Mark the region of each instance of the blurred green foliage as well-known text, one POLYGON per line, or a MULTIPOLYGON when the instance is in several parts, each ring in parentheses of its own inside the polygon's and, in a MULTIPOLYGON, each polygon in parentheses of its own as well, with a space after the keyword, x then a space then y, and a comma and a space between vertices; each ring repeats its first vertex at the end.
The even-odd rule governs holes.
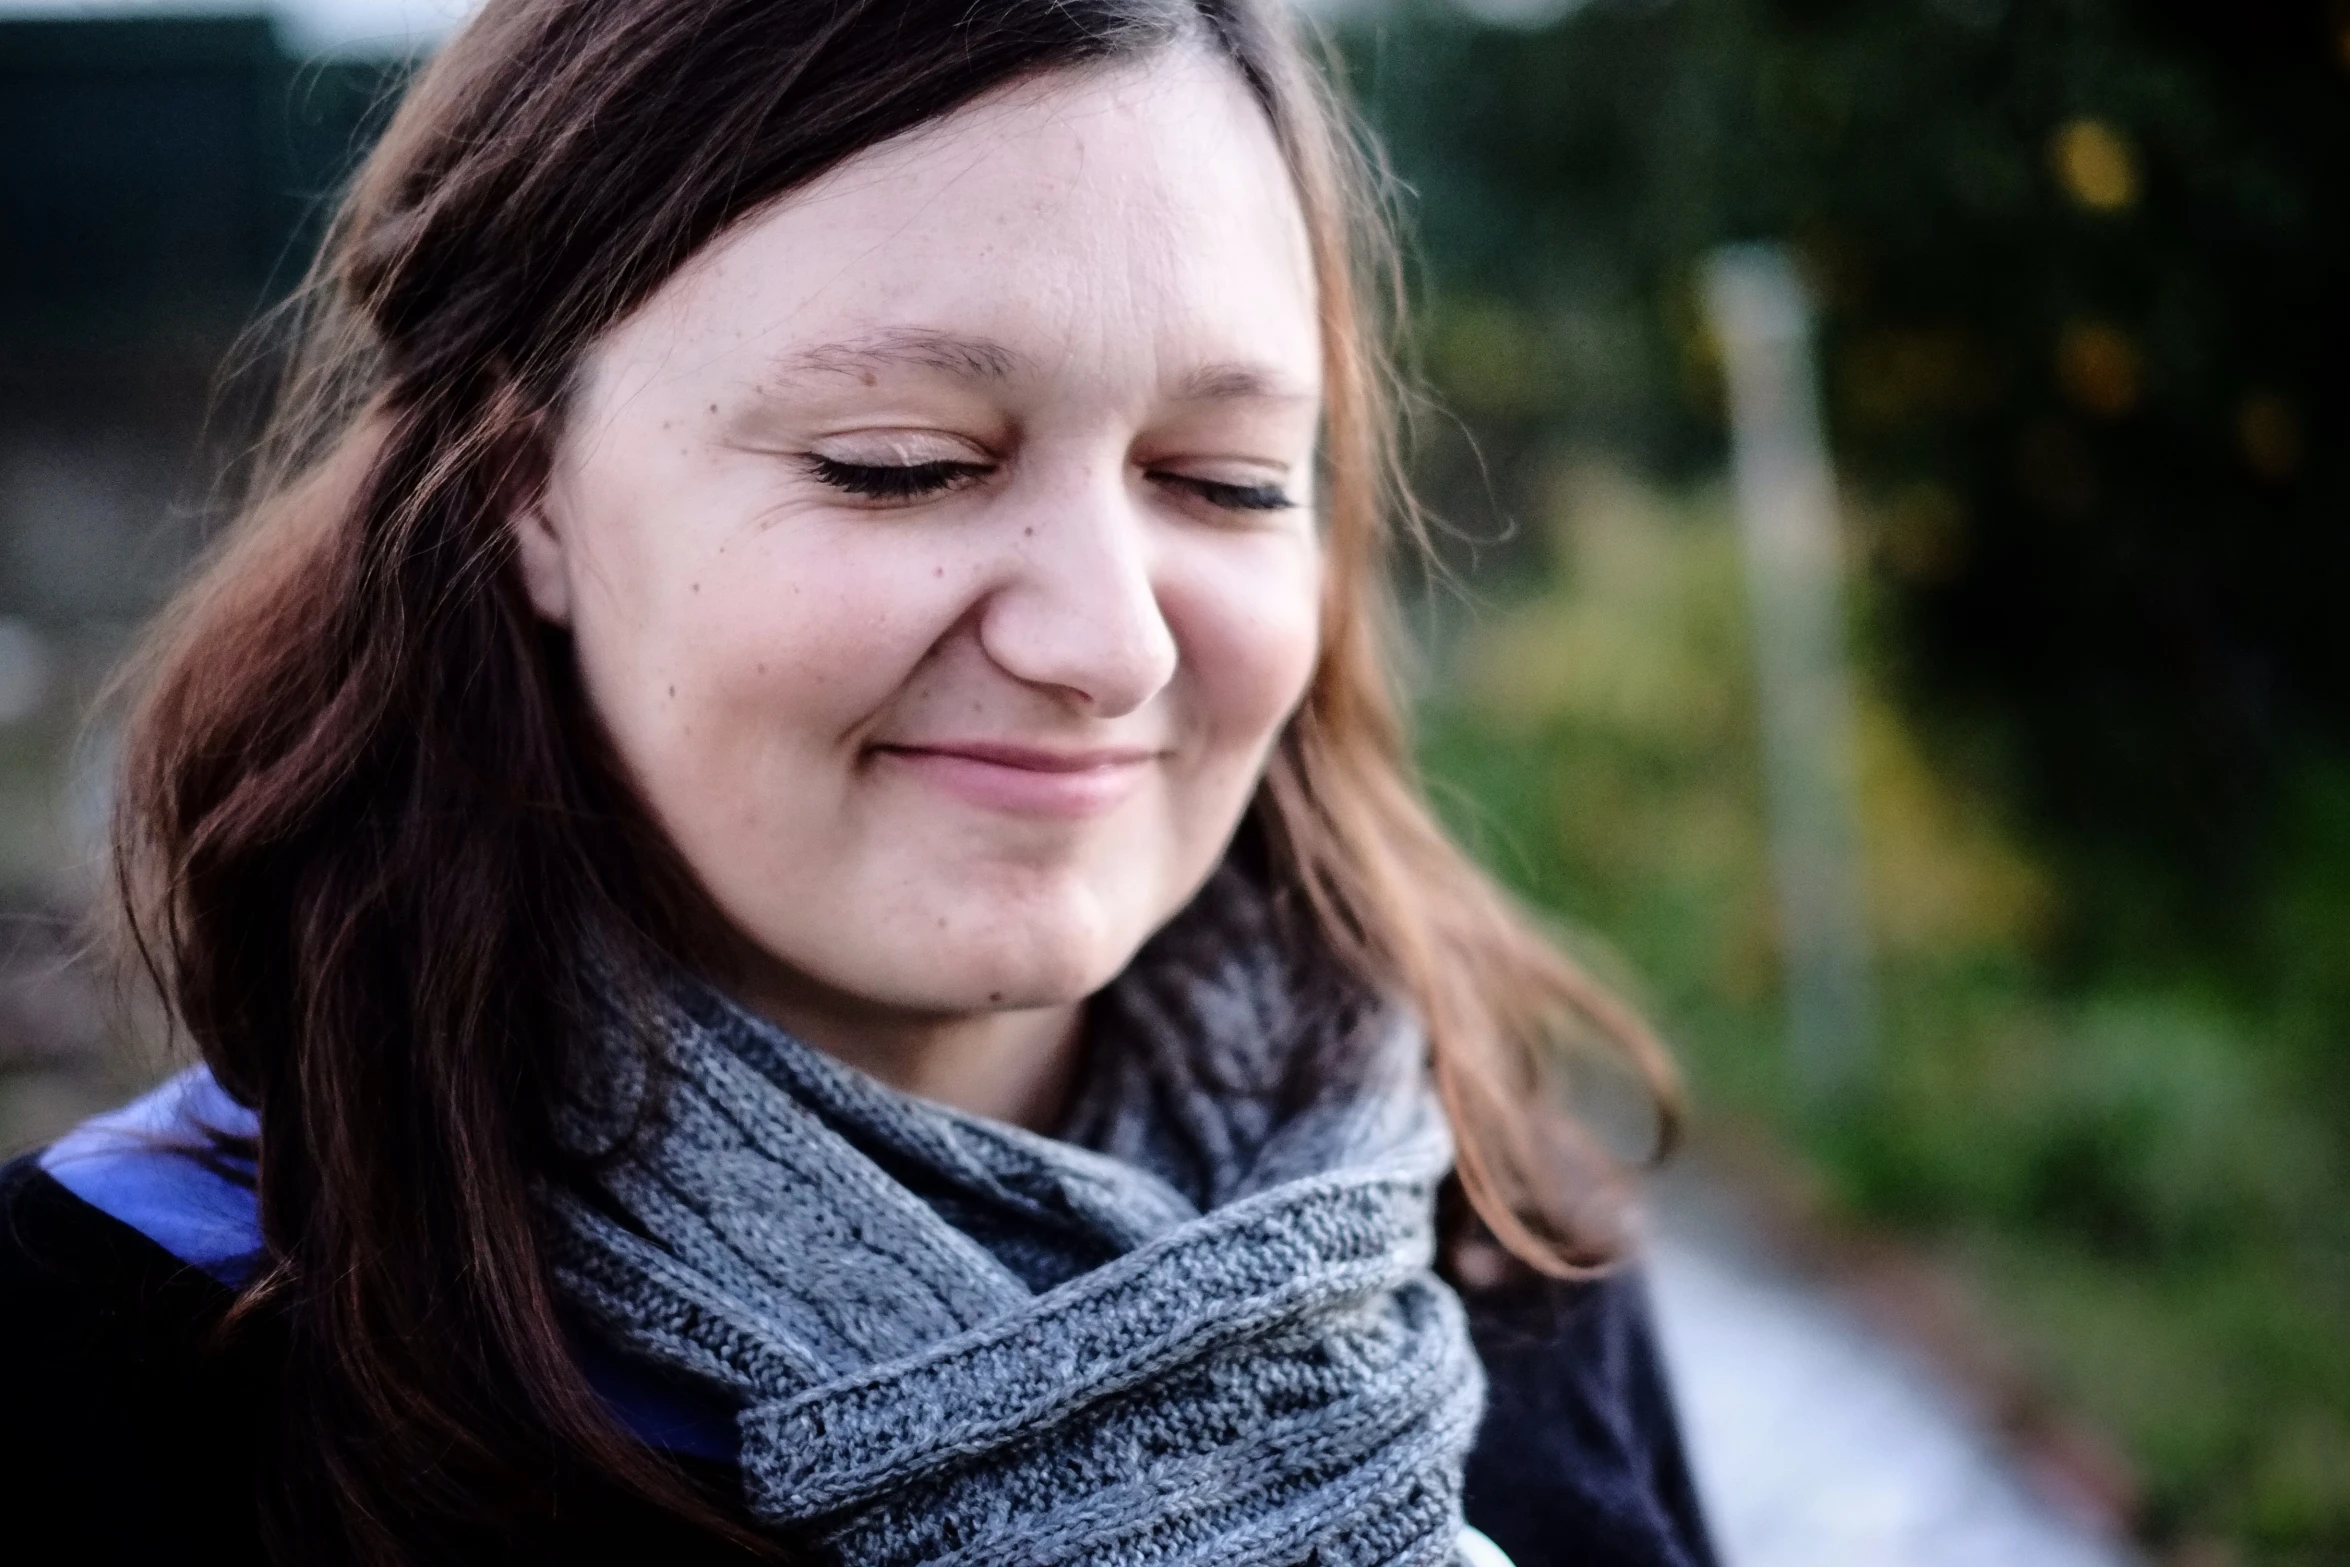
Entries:
MULTIPOLYGON (((1421 356, 1427 376, 1464 427, 1428 442, 1426 474, 1446 511, 1480 516, 1489 486, 1505 516, 1527 517, 1561 448, 1611 451, 1661 475, 1704 474, 1720 461, 1719 381, 1692 282, 1703 255, 1730 239, 1783 238, 1800 248, 1824 306, 1824 390, 1844 474, 1879 500, 1868 553, 1890 604, 1904 699, 1990 722, 2020 795, 2077 882, 2116 893, 2061 931, 2060 955, 2084 968, 2128 957, 2213 952, 2245 934, 2282 853, 2280 803, 2299 767, 2350 742, 2350 650, 2335 609, 2350 584, 2350 385, 2339 348, 2350 328, 2350 14, 2324 0, 2210 6, 2170 0, 1592 0, 1540 29, 1499 28, 1432 0, 1351 11, 1342 35, 1369 117, 1392 155, 1423 261, 1421 356)), ((1523 567, 1528 546, 1502 544, 1487 560, 1523 567)))
POLYGON ((2184 1560, 2308 1565, 2350 1560, 2350 841, 2350 449, 2350 201, 2350 8, 2318 1, 2209 7, 2172 0, 1589 0, 1538 26, 1503 26, 1424 0, 1346 12, 1338 32, 1372 125, 1391 152, 1417 254, 1415 353, 1443 418, 1425 421, 1419 466, 1479 612, 1436 595, 1437 655, 1424 710, 1427 765, 1462 832, 1644 999, 1688 1061, 1702 1108, 1764 1121, 1805 1152, 1844 1208, 1965 1260, 2050 1385, 2124 1443, 2144 1479, 2147 1538, 2184 1560), (1724 456, 1719 373, 1694 281, 1715 246, 1757 237, 1795 245, 1820 300, 1822 389, 1845 497, 1868 874, 1883 1027, 1873 1071, 1840 1103, 1804 1104, 1786 1067, 1739 553, 1715 484, 1724 456))
MULTIPOLYGON (((21 379, 87 379, 77 361, 193 338, 216 355, 223 340, 301 276, 341 181, 387 117, 408 64, 384 59, 299 60, 288 53, 269 19, 224 7, 221 15, 8 19, 0 35, 0 215, 9 240, 0 253, 0 393, 21 379)), ((0 400, 0 428, 25 417, 0 400)))
POLYGON ((2310 961, 2308 988, 2284 988, 2265 1005, 2185 973, 2062 981, 2043 954, 2070 890, 2024 841, 1992 767, 1946 750, 1865 670, 1857 693, 1867 881, 1882 995, 1876 1066, 1849 1097, 1825 1108, 1802 1102, 1784 1051, 1737 544, 1723 497, 1708 489, 1673 493, 1588 465, 1566 472, 1547 508, 1555 567, 1479 613, 1445 649, 1423 715, 1427 763, 1455 827, 1533 901, 1564 916, 1601 972, 1628 981, 1679 1047, 1706 1111, 1762 1120, 1805 1151, 1847 1213, 1903 1228, 1967 1265, 2046 1383, 2125 1444, 2144 1480, 2148 1538, 2177 1545, 2226 1541, 2244 1562, 2318 1564, 2350 1550, 2350 1221, 2350 1150, 2331 1087, 2294 1034, 2338 1021, 2340 977, 2302 943, 2338 937, 2350 859, 2350 791, 2339 778, 2312 786, 2298 826, 2301 874, 2273 890, 2275 941, 2310 961))

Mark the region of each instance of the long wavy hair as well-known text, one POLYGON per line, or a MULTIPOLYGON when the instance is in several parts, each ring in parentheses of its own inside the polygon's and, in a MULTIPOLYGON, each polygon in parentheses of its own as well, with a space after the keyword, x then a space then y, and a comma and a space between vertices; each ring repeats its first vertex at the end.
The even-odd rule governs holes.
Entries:
POLYGON ((1196 45, 1228 59, 1271 121, 1310 225, 1325 348, 1326 631, 1316 671, 1252 805, 1249 832, 1316 937, 1351 974, 1418 1011, 1459 1146, 1458 1187, 1481 1230, 1533 1267, 1561 1273, 1605 1259, 1614 1245, 1604 1161, 1544 1087, 1561 1040, 1598 1041, 1671 1103, 1667 1062, 1633 1016, 1580 973, 1445 837, 1412 776, 1394 683, 1388 555, 1417 526, 1398 480, 1389 358, 1395 269, 1370 164, 1277 0, 492 0, 418 75, 343 199, 299 305, 303 326, 243 509, 200 572, 162 616, 136 669, 115 849, 126 924, 172 1015, 228 1092, 260 1112, 257 1185, 268 1260, 234 1320, 279 1323, 288 1342, 269 1517, 277 1551, 301 1559, 420 1560, 547 1513, 549 1472, 584 1472, 724 1530, 724 1513, 616 1426, 574 1362, 535 1242, 532 1188, 565 1168, 549 1122, 584 1016, 581 951, 692 952, 703 909, 586 715, 566 640, 535 617, 518 583, 505 520, 538 483, 582 352, 716 235, 847 157, 1015 79, 1196 45))

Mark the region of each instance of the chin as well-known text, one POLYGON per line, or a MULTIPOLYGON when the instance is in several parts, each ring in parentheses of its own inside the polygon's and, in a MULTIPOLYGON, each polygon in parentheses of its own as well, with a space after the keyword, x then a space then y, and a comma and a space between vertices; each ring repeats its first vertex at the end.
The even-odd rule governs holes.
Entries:
POLYGON ((936 973, 944 1010, 999 1010, 1065 1005, 1083 999, 1114 979, 1151 932, 1139 924, 1130 932, 1107 929, 1095 910, 1030 909, 987 909, 957 924, 956 934, 927 952, 907 955, 910 971, 936 973))
POLYGON ((1039 944, 1013 954, 1001 950, 998 943, 990 942, 986 951, 952 955, 940 966, 945 969, 941 1011, 1015 1010, 1066 1005, 1084 999, 1116 977, 1130 953, 1105 954, 1092 945, 1039 944))

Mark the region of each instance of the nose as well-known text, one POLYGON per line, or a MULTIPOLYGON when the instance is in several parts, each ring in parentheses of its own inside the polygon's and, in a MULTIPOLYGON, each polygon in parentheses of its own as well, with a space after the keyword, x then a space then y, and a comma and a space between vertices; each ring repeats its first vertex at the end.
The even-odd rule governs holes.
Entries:
POLYGON ((1008 566, 979 618, 979 641, 992 662, 1023 682, 1050 689, 1091 716, 1117 717, 1142 707, 1172 680, 1179 654, 1154 581, 1148 521, 1114 472, 1082 486, 1055 487, 1005 519, 1008 566))

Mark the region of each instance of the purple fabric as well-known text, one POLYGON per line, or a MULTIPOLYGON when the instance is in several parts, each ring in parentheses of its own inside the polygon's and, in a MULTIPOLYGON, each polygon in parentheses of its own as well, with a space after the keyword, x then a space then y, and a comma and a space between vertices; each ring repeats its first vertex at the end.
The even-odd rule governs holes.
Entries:
MULTIPOLYGON (((170 1254, 233 1289, 248 1281, 261 1258, 262 1241, 251 1165, 222 1151, 220 1139, 251 1139, 259 1129, 256 1116, 221 1089, 205 1067, 184 1070, 131 1103, 82 1123, 39 1154, 40 1169, 82 1201, 145 1236, 170 1254)), ((681 1385, 617 1354, 591 1336, 575 1335, 574 1346, 586 1376, 628 1428, 647 1444, 666 1451, 733 1464, 740 1445, 731 1408, 697 1389, 681 1385)))
POLYGON ((216 1137, 251 1139, 258 1124, 252 1112, 229 1097, 202 1066, 183 1071, 131 1103, 84 1122, 40 1153, 40 1168, 77 1197, 151 1239, 174 1256, 233 1288, 243 1285, 259 1261, 261 1238, 252 1172, 216 1152, 216 1137))

